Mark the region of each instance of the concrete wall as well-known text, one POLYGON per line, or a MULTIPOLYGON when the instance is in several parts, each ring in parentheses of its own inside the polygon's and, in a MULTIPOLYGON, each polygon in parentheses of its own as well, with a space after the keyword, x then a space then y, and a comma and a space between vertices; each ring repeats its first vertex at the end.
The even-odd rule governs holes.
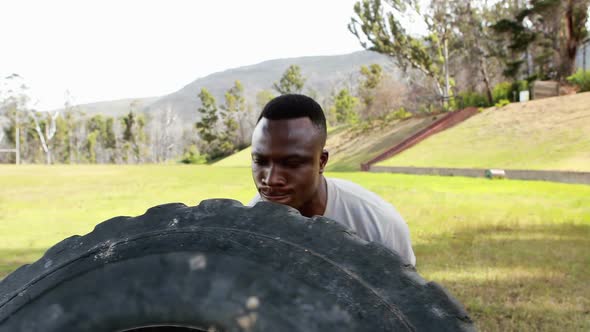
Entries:
MULTIPOLYGON (((590 172, 556 171, 524 170, 504 170, 508 179, 529 180, 537 180, 579 184, 586 184, 590 185, 590 172)), ((404 174, 429 175, 458 176, 473 177, 485 177, 485 173, 486 169, 473 169, 451 168, 434 168, 412 167, 399 167, 377 166, 371 166, 369 171, 374 172, 401 173, 404 174)))

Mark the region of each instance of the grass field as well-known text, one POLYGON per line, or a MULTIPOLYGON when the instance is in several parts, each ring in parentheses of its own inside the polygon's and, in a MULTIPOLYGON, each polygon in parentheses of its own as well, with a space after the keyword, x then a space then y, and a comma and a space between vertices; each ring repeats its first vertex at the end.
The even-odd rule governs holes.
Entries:
MULTIPOLYGON (((352 180, 376 192, 396 206, 409 224, 417 260, 417 269, 424 278, 439 282, 463 303, 481 331, 589 331, 590 325, 590 186, 518 181, 362 173, 331 173, 327 175, 352 180)), ((0 278, 21 265, 36 260, 50 246, 70 235, 87 233, 99 222, 117 215, 137 215, 154 205, 170 202, 182 202, 191 206, 206 198, 225 197, 247 202, 254 193, 249 169, 205 166, 40 166, 14 166, 0 165, 0 278)))
POLYGON ((425 140, 414 147, 378 164, 380 166, 452 167, 463 168, 491 168, 520 169, 590 171, 590 93, 582 93, 574 95, 535 100, 524 103, 515 103, 499 109, 490 108, 458 125, 425 140))

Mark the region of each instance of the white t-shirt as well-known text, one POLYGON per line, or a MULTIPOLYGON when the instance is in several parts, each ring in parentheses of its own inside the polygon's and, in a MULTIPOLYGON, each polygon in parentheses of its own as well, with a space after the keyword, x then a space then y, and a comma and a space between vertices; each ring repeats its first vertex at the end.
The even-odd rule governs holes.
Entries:
MULTIPOLYGON (((327 205, 323 216, 334 220, 355 231, 360 238, 370 241, 379 243, 395 251, 408 263, 415 265, 416 259, 412 248, 408 226, 401 216, 393 206, 374 193, 350 181, 332 178, 326 178, 327 186, 327 205)), ((252 206, 262 199, 258 194, 248 205, 252 206)))

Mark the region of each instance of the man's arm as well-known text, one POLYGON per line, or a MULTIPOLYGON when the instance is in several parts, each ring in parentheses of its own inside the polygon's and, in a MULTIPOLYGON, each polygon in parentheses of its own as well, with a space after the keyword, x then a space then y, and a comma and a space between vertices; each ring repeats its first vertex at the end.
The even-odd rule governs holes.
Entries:
POLYGON ((412 264, 414 267, 416 264, 416 258, 412 248, 410 234, 408 225, 397 211, 391 205, 392 211, 388 211, 388 215, 380 216, 384 220, 386 221, 386 226, 382 234, 382 243, 395 251, 404 259, 406 263, 412 264))

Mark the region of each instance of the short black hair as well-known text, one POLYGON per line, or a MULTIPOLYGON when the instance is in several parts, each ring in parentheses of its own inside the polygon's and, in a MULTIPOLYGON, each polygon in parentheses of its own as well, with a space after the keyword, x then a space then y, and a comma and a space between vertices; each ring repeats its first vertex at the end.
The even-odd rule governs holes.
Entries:
POLYGON ((322 146, 324 146, 327 138, 327 131, 326 120, 323 109, 321 107, 315 100, 307 96, 299 94, 285 94, 274 98, 267 103, 263 109, 257 121, 257 124, 263 117, 270 120, 280 120, 307 117, 311 120, 312 124, 318 129, 322 140, 322 146))

